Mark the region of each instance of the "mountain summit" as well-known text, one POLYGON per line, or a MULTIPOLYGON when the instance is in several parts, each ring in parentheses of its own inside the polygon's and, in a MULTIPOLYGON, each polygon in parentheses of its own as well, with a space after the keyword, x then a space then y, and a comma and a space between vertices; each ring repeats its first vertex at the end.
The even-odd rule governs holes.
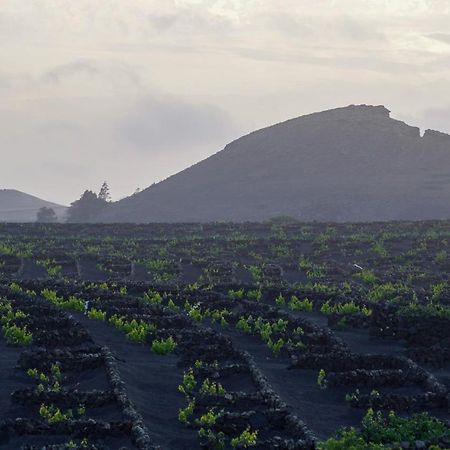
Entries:
POLYGON ((420 130, 390 117, 390 111, 383 106, 352 105, 347 107, 307 115, 253 132, 230 143, 223 150, 185 170, 137 194, 113 204, 97 218, 102 222, 196 222, 219 221, 262 221, 281 215, 289 215, 305 221, 364 221, 438 219, 450 217, 450 135, 429 130, 421 137, 420 130))

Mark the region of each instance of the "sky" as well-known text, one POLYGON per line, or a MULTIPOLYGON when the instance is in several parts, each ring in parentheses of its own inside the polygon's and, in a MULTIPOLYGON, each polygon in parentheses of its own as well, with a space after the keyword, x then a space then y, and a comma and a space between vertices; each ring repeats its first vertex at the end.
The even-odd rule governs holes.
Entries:
POLYGON ((416 126, 450 132, 450 0, 0 0, 0 188, 14 188, 61 204, 70 204, 86 189, 98 190, 105 179, 109 183, 113 199, 122 198, 163 179, 224 148, 226 144, 248 132, 301 115, 350 104, 382 104, 392 111, 392 116, 416 126))

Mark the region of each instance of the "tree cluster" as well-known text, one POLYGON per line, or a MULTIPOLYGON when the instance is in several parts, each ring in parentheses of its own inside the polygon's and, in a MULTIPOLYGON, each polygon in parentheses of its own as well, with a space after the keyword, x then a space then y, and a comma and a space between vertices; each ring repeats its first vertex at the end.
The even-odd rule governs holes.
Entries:
POLYGON ((90 190, 86 190, 82 195, 81 198, 73 202, 70 207, 67 214, 67 222, 74 223, 87 223, 93 221, 99 212, 103 209, 107 207, 111 200, 108 184, 104 182, 98 194, 90 190))
POLYGON ((36 222, 41 223, 54 223, 58 220, 57 216, 55 212, 52 208, 48 207, 41 207, 37 213, 36 222))

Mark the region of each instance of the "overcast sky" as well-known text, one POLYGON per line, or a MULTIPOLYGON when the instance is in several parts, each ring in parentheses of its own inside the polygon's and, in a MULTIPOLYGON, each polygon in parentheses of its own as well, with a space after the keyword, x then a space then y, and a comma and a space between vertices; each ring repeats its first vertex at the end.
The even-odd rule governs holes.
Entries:
POLYGON ((98 190, 104 180, 108 181, 115 199, 131 194, 137 187, 144 188, 220 150, 230 141, 249 131, 304 114, 354 103, 383 104, 392 110, 392 116, 417 126, 450 132, 450 0, 0 0, 0 188, 15 188, 53 201, 69 204, 87 188, 98 190))

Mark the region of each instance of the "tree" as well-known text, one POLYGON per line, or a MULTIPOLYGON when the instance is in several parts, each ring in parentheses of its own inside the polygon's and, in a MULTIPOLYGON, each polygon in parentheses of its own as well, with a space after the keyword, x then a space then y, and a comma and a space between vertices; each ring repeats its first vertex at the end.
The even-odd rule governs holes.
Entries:
POLYGON ((102 185, 98 195, 98 197, 100 200, 104 200, 105 202, 109 202, 111 199, 110 190, 109 192, 109 187, 106 181, 102 184, 102 185))
POLYGON ((67 222, 81 223, 85 223, 90 222, 94 219, 99 212, 107 206, 108 202, 100 197, 95 193, 87 189, 82 195, 80 199, 73 202, 70 207, 68 211, 67 222))
POLYGON ((36 222, 41 223, 53 223, 57 222, 57 216, 55 212, 52 208, 46 207, 41 207, 37 213, 37 215, 36 222))

